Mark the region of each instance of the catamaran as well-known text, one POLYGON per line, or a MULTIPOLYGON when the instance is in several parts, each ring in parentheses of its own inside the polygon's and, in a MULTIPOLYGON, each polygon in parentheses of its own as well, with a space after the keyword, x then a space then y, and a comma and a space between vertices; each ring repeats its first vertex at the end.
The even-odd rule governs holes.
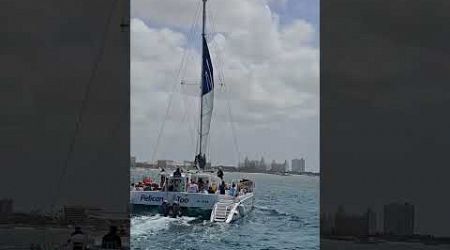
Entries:
POLYGON ((255 186, 252 180, 245 179, 235 180, 227 184, 222 180, 223 172, 219 170, 222 174, 216 174, 212 171, 205 170, 206 162, 206 155, 202 152, 206 152, 207 143, 207 137, 209 133, 214 100, 214 81, 213 66, 209 51, 205 33, 206 4, 207 0, 203 0, 202 17, 202 27, 201 40, 202 44, 200 96, 200 102, 199 141, 193 165, 188 169, 182 170, 178 169, 172 173, 162 170, 160 174, 161 182, 147 185, 147 191, 138 190, 132 190, 130 196, 132 206, 142 206, 156 208, 163 214, 172 216, 189 215, 201 215, 208 214, 211 222, 221 222, 230 223, 240 218, 245 215, 253 208, 254 202, 254 190, 255 186))

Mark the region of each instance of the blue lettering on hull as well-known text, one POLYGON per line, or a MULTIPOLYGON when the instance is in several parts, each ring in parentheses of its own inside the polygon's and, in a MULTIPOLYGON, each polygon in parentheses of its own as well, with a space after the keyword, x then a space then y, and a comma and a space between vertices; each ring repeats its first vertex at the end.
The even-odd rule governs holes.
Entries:
POLYGON ((157 196, 153 196, 149 194, 150 195, 142 194, 140 198, 141 201, 154 202, 163 202, 163 197, 157 196))
POLYGON ((189 199, 188 198, 184 198, 179 196, 177 196, 177 201, 180 203, 189 203, 189 199))

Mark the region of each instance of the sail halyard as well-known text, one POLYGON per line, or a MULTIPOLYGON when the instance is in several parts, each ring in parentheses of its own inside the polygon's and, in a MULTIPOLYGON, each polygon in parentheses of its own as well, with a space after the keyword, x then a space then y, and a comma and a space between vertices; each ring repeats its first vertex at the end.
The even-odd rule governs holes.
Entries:
POLYGON ((214 85, 213 68, 211 59, 209 51, 206 40, 205 28, 206 10, 206 0, 201 0, 203 1, 202 36, 202 54, 200 94, 200 118, 199 141, 199 149, 198 154, 195 158, 196 163, 200 169, 204 169, 206 164, 206 157, 202 150, 206 152, 207 143, 207 139, 209 132, 211 120, 214 98, 214 85))

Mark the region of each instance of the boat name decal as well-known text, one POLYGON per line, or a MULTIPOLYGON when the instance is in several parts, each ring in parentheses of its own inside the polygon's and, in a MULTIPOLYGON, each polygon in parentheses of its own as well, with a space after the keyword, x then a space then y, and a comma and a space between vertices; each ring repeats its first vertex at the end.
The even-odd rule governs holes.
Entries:
POLYGON ((140 198, 141 202, 143 199, 144 201, 157 202, 161 202, 163 201, 163 197, 153 196, 149 194, 150 195, 142 194, 140 198))
POLYGON ((185 198, 178 196, 177 197, 177 201, 180 203, 189 203, 189 198, 185 198))

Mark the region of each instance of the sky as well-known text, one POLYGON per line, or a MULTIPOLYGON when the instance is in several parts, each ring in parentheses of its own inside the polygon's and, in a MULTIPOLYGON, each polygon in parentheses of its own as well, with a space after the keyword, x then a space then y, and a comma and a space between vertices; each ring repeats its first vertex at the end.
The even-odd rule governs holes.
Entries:
MULTIPOLYGON (((319 0, 208 0, 207 5, 207 39, 215 69, 215 104, 207 155, 212 164, 234 165, 247 156, 250 160, 264 158, 266 162, 289 160, 305 157, 307 171, 319 171, 319 0)), ((191 31, 193 23, 200 23, 200 14, 201 1, 191 0, 132 0, 131 5, 131 29, 130 33, 131 61, 131 155, 136 156, 138 161, 151 161, 159 159, 193 160, 196 147, 196 133, 199 106, 198 89, 200 66, 200 26, 196 25, 191 31), (190 84, 181 85, 182 80, 190 84)))

